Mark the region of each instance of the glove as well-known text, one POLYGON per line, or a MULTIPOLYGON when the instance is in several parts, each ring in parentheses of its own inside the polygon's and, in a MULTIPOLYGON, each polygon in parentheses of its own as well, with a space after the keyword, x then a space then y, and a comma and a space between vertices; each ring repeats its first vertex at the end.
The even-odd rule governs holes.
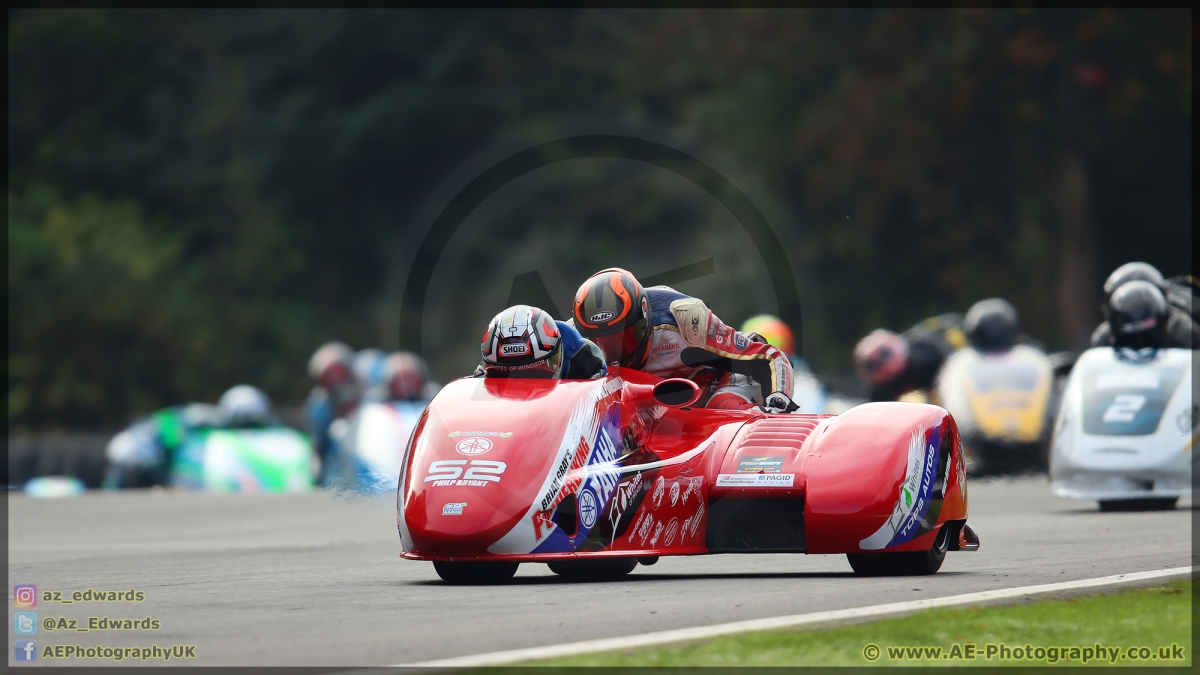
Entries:
POLYGON ((761 409, 765 412, 772 413, 790 413, 799 409, 799 406, 792 401, 787 395, 780 392, 775 392, 767 396, 767 397, 761 409))

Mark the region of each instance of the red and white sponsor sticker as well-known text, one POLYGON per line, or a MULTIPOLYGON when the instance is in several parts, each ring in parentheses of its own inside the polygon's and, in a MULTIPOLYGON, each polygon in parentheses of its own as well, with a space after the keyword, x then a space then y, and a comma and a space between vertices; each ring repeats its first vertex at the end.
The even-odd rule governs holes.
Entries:
MULTIPOLYGON (((664 542, 664 546, 671 546, 675 538, 679 528, 679 523, 678 518, 672 518, 666 529, 664 542)), ((686 523, 684 527, 686 528, 686 523)))
POLYGON ((702 500, 697 509, 696 513, 692 516, 691 523, 689 527, 689 536, 695 536, 697 532, 700 523, 704 516, 706 508, 705 504, 702 500))
POLYGON ((655 529, 650 541, 650 546, 652 547, 656 546, 662 532, 664 528, 664 524, 661 520, 655 524, 655 529))
POLYGON ((655 484, 654 490, 651 496, 651 500, 653 504, 653 508, 657 510, 661 504, 664 496, 666 492, 665 487, 665 477, 659 476, 655 484))
MULTIPOLYGON (((654 517, 651 515, 647 515, 646 519, 642 523, 637 533, 639 540, 639 545, 644 546, 647 538, 650 534, 652 530, 654 522, 654 517)), ((661 522, 659 526, 661 527, 661 522)))
POLYGON ((743 474, 719 474, 716 483, 717 487, 793 487, 795 474, 772 473, 752 474, 741 473, 743 474))

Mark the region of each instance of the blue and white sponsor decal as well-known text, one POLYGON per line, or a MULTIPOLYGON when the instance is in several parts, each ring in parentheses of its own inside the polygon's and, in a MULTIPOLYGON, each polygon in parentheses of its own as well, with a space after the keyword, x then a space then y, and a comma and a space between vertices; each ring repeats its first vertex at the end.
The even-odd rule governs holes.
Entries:
POLYGON ((618 438, 617 417, 619 406, 613 404, 612 396, 622 387, 622 379, 614 377, 587 391, 579 401, 568 421, 551 467, 535 499, 513 528, 488 548, 489 553, 570 552, 587 532, 583 527, 572 537, 568 537, 558 522, 557 505, 570 494, 577 500, 583 489, 590 489, 601 508, 611 496, 622 472, 618 464, 618 449, 611 439, 618 438))
POLYGON ((860 541, 859 547, 864 550, 878 550, 902 544, 912 540, 918 533, 932 502, 935 483, 939 472, 939 449, 941 438, 941 427, 935 427, 926 435, 920 427, 914 431, 909 444, 907 469, 904 481, 900 484, 899 491, 891 516, 875 533, 860 541))
MULTIPOLYGON (((561 527, 555 527, 551 533, 533 549, 534 553, 574 551, 578 543, 582 542, 597 524, 603 505, 608 503, 622 475, 622 470, 619 464, 619 449, 612 439, 617 436, 618 406, 613 405, 599 423, 591 449, 581 471, 583 475, 576 494, 579 522, 575 537, 567 537, 561 527)), ((564 482, 570 483, 570 475, 564 482)))

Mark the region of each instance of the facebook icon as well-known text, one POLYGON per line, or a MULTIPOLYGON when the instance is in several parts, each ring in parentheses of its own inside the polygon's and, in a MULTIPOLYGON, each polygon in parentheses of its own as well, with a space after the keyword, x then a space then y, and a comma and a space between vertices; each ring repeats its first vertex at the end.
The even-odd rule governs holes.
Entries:
POLYGON ((37 643, 33 640, 15 640, 15 647, 14 660, 21 662, 29 662, 37 660, 37 643))

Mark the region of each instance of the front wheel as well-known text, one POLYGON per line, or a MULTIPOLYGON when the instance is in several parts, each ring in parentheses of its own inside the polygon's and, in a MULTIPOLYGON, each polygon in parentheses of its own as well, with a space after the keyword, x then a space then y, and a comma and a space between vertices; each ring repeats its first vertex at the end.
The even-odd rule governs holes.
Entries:
POLYGON ((550 570, 554 573, 567 579, 581 581, 595 581, 615 579, 626 575, 633 571, 637 564, 637 560, 633 558, 596 558, 577 560, 564 560, 547 563, 550 570))
POLYGON ((460 585, 481 584, 494 584, 506 582, 514 576, 519 566, 518 562, 462 561, 434 561, 435 570, 441 579, 450 584, 460 585))
POLYGON ((848 561, 856 574, 867 576, 909 576, 932 575, 939 570, 945 558, 949 542, 950 528, 943 525, 929 551, 869 553, 855 553, 847 554, 848 561))

